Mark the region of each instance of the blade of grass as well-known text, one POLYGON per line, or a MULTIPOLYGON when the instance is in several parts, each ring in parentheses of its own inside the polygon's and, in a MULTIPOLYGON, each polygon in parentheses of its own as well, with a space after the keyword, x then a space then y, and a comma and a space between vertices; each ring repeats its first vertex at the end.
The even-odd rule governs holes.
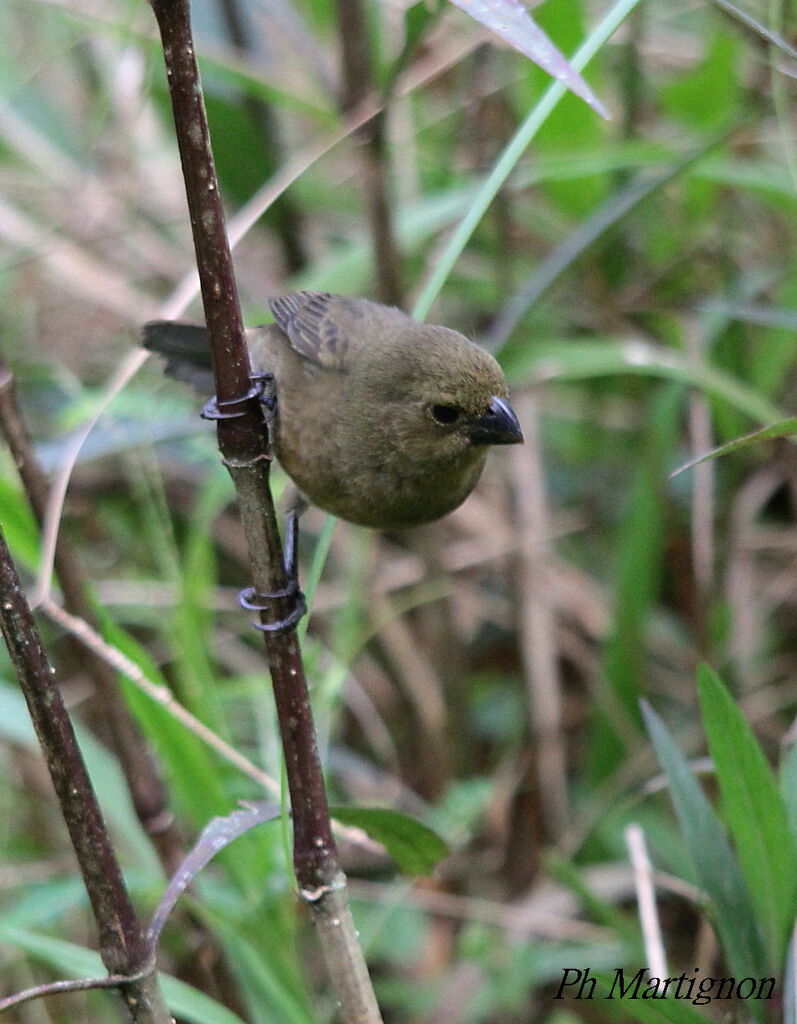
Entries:
POLYGON ((640 707, 659 762, 668 778, 670 794, 683 838, 690 854, 697 878, 708 898, 708 909, 730 968, 736 977, 763 977, 765 961, 750 896, 724 831, 714 810, 695 780, 687 762, 675 744, 660 718, 644 700, 640 707))
MULTIPOLYGON (((222 941, 226 953, 244 992, 249 994, 253 1023, 271 1024, 278 1021, 282 1024, 314 1024, 318 1019, 305 1004, 301 975, 296 974, 294 988, 290 983, 290 973, 295 961, 286 964, 283 960, 284 954, 290 951, 295 940, 285 933, 272 936, 270 947, 264 948, 265 942, 256 947, 233 921, 219 913, 205 915, 222 941), (283 950, 274 949, 274 942, 282 942, 283 950)), ((284 926, 284 922, 278 922, 278 926, 284 926)))
POLYGON ((720 679, 707 665, 700 665, 697 678, 698 694, 710 754, 714 762, 722 800, 723 810, 737 850, 740 867, 747 883, 758 920, 767 942, 771 966, 779 968, 782 963, 797 907, 797 852, 789 829, 787 815, 772 772, 751 730, 720 679))
MULTIPOLYGON (((491 172, 484 181, 470 209, 455 231, 415 303, 412 314, 416 318, 423 321, 479 222, 541 126, 565 94, 567 88, 559 82, 554 82, 546 91, 504 150, 491 172)), ((570 61, 573 68, 580 72, 636 6, 639 0, 618 0, 590 34, 570 61)))
POLYGON ((715 448, 683 464, 671 473, 669 477, 674 477, 684 471, 702 463, 748 447, 756 445, 767 440, 784 438, 797 434, 797 418, 791 417, 780 421, 760 430, 733 440, 715 448))

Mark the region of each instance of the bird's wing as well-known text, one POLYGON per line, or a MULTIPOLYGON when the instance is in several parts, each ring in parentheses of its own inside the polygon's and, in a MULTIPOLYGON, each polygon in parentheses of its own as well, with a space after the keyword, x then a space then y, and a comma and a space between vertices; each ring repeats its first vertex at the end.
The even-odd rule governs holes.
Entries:
POLYGON ((286 334, 294 351, 322 368, 345 372, 365 347, 405 331, 410 318, 398 309, 370 302, 363 299, 309 291, 300 291, 272 299, 269 305, 278 327, 286 334))
POLYGON ((326 369, 345 370, 347 351, 346 326, 350 316, 345 298, 327 293, 300 291, 275 298, 268 303, 277 324, 288 337, 292 347, 298 354, 326 369))

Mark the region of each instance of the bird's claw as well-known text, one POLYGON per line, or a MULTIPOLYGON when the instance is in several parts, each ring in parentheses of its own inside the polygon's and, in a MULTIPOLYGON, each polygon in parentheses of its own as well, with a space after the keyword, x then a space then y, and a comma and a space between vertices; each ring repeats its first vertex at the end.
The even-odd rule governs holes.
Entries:
POLYGON ((242 607, 248 610, 262 611, 272 609, 274 601, 289 598, 293 598, 294 606, 288 615, 274 622, 264 623, 255 619, 252 624, 256 629, 273 635, 286 632, 294 628, 307 610, 306 600, 295 579, 291 579, 286 588, 270 593, 256 593, 252 587, 242 590, 239 595, 239 602, 242 607))
POLYGON ((264 419, 269 423, 276 414, 276 394, 273 384, 273 374, 267 373, 255 373, 250 376, 251 385, 246 393, 231 400, 222 402, 214 395, 205 403, 200 412, 201 418, 211 420, 224 420, 237 418, 247 414, 246 403, 251 399, 257 399, 264 408, 264 419))
POLYGON ((292 509, 286 516, 284 549, 283 553, 284 569, 287 582, 285 588, 269 593, 257 593, 253 587, 242 590, 239 595, 239 604, 247 610, 272 611, 275 601, 293 600, 293 607, 287 615, 274 622, 253 621, 253 625, 256 629, 273 635, 286 632, 294 628, 307 610, 306 600, 299 586, 297 564, 297 551, 298 509, 292 509))
POLYGON ((273 374, 266 372, 261 373, 252 373, 251 378, 254 388, 258 389, 257 397, 264 410, 264 419, 266 423, 270 423, 276 415, 277 411, 277 396, 273 374))

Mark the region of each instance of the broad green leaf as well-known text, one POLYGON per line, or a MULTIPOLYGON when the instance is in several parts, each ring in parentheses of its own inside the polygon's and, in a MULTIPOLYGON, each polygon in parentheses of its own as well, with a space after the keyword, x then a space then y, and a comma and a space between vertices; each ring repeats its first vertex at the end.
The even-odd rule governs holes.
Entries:
POLYGON ((725 817, 734 840, 742 873, 746 879, 761 930, 766 937, 772 966, 779 966, 782 962, 797 907, 797 854, 788 824, 787 814, 772 772, 752 732, 718 676, 707 665, 700 665, 697 678, 699 699, 710 754, 714 762, 725 817))
MULTIPOLYGON (((34 929, 63 926, 64 920, 77 909, 83 914, 88 908, 88 899, 82 877, 76 872, 68 877, 55 877, 46 881, 38 880, 30 884, 17 887, 13 895, 9 894, 8 901, 3 909, 3 921, 23 928, 34 929)), ((128 877, 132 883, 131 889, 136 885, 136 879, 128 877)))
POLYGON ((390 809, 342 807, 338 806, 330 808, 330 814, 341 823, 357 827, 383 845, 403 873, 421 875, 428 874, 449 851, 445 842, 431 829, 410 817, 390 809))
POLYGON ((711 35, 705 59, 693 71, 680 76, 661 92, 662 100, 668 112, 693 127, 710 131, 736 117, 742 97, 735 69, 738 65, 740 53, 740 42, 737 36, 728 31, 711 35))
MULTIPOLYGON (((220 780, 216 755, 210 755, 207 747, 181 723, 176 720, 163 707, 122 676, 120 683, 122 691, 142 730, 157 752, 161 763, 165 766, 167 782, 182 812, 190 814, 194 822, 200 826, 230 805, 220 780)), ((144 648, 128 633, 106 616, 102 626, 104 637, 134 662, 148 679, 168 692, 164 678, 144 648)))
POLYGON ((763 976, 765 960, 750 896, 724 831, 711 805, 694 778, 687 762, 676 746, 661 720, 644 700, 640 707, 659 762, 668 778, 670 794, 682 834, 694 865, 696 878, 708 897, 708 910, 723 948, 724 954, 733 974, 738 977, 763 976))

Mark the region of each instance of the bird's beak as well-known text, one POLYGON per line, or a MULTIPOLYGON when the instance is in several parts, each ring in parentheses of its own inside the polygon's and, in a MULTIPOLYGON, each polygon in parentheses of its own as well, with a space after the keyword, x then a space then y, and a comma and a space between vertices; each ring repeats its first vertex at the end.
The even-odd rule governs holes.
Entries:
POLYGON ((497 396, 493 396, 485 413, 471 424, 469 433, 472 444, 480 445, 485 444, 493 445, 523 443, 523 434, 517 417, 507 402, 497 396))

